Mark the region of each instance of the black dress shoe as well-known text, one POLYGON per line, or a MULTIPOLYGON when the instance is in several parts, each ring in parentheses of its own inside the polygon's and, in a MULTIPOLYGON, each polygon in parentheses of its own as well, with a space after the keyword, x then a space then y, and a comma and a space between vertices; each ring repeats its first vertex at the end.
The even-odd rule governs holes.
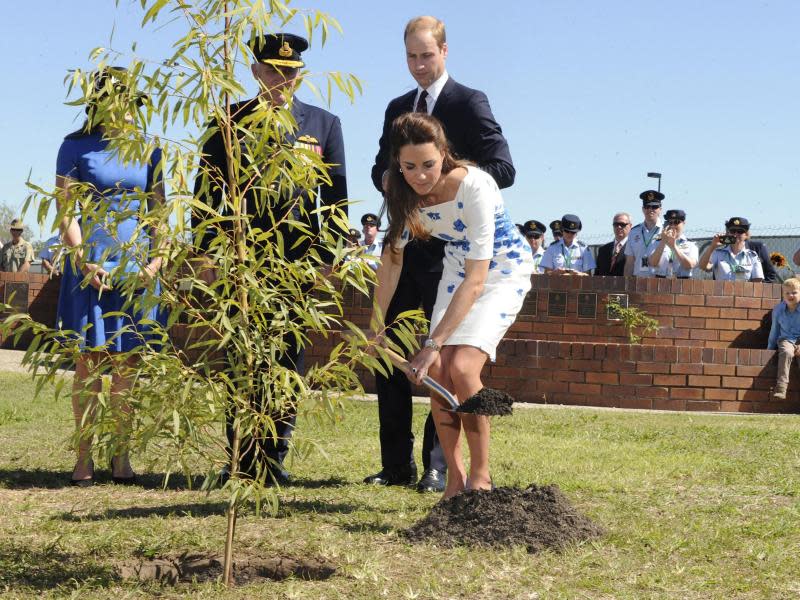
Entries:
POLYGON ((417 471, 416 466, 405 469, 384 469, 377 473, 369 476, 364 479, 364 483, 376 485, 414 486, 417 478, 417 471))
POLYGON ((435 469, 429 469, 424 472, 422 477, 419 481, 416 486, 417 491, 421 493, 432 492, 443 492, 446 485, 446 474, 435 469))

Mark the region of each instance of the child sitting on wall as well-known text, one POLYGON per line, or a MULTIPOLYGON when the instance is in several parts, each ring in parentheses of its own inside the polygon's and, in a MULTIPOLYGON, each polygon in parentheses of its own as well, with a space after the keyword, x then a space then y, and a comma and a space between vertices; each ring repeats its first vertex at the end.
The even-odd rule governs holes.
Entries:
POLYGON ((790 278, 783 283, 783 300, 772 310, 772 323, 768 343, 768 349, 778 349, 778 368, 776 384, 773 393, 773 398, 781 400, 786 399, 789 376, 792 359, 796 357, 800 365, 800 312, 797 308, 800 301, 800 279, 790 278))

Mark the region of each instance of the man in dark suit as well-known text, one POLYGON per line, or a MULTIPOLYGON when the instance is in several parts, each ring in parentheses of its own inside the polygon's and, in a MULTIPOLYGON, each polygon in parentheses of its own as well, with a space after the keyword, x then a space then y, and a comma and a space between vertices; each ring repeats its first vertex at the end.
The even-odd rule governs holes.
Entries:
MULTIPOLYGON (((448 51, 443 23, 434 17, 425 16, 413 19, 407 24, 404 35, 407 65, 417 85, 415 89, 391 101, 387 107, 379 149, 372 171, 372 180, 377 189, 383 192, 390 151, 389 133, 393 121, 402 114, 413 111, 427 112, 441 121, 455 156, 472 161, 493 176, 501 189, 513 185, 515 172, 507 142, 493 115, 486 94, 455 82, 446 72, 445 63, 448 51)), ((412 485, 416 479, 417 470, 413 454, 414 437, 411 428, 411 386, 405 375, 396 369, 390 377, 376 376, 379 410, 382 470, 366 478, 364 482, 387 485, 412 485)), ((385 316, 386 323, 391 323, 402 312, 423 307, 426 317, 430 318, 441 273, 444 244, 441 240, 432 239, 426 242, 414 241, 405 247, 402 273, 394 296, 385 316)), ((423 443, 423 461, 425 472, 416 486, 419 492, 444 490, 446 465, 439 447, 430 413, 426 422, 423 443)))
POLYGON ((627 238, 632 226, 631 216, 628 213, 622 212, 614 215, 612 223, 614 236, 614 240, 600 247, 597 256, 595 275, 602 276, 624 276, 625 258, 625 247, 627 243, 627 238))
MULTIPOLYGON (((294 132, 267 142, 277 150, 302 149, 318 153, 329 166, 330 184, 321 184, 318 189, 298 189, 286 195, 285 202, 271 210, 267 208, 263 186, 249 185, 246 194, 246 213, 251 227, 266 231, 273 228, 275 222, 283 221, 278 228, 283 236, 284 258, 295 261, 314 248, 326 262, 331 260, 331 253, 316 242, 321 228, 315 212, 318 202, 322 206, 336 206, 346 214, 347 185, 346 180, 344 142, 339 118, 329 112, 302 102, 292 96, 298 82, 300 68, 305 66, 300 54, 308 48, 308 42, 300 36, 279 33, 266 35, 254 40, 251 46, 255 60, 251 68, 261 90, 258 98, 231 105, 232 119, 250 134, 237 130, 238 142, 241 147, 242 170, 252 177, 257 171, 248 160, 260 150, 252 148, 263 140, 263 136, 275 135, 250 117, 258 108, 259 100, 276 107, 288 105, 298 127, 294 132), (294 222, 302 222, 311 234, 285 222, 288 213, 294 222)), ((288 482, 288 474, 282 467, 292 434, 296 417, 296 406, 272 415, 276 426, 275 436, 266 430, 258 440, 242 440, 241 472, 245 476, 255 476, 259 466, 268 472, 267 481, 288 482)), ((204 182, 208 182, 207 197, 200 198, 213 208, 221 207, 227 180, 227 157, 222 133, 212 124, 215 130, 204 145, 195 185, 195 196, 200 195, 204 182)), ((283 366, 302 373, 304 353, 293 338, 286 338, 286 352, 277 361, 283 366)), ((195 210, 191 217, 199 252, 206 253, 216 232, 209 229, 203 234, 198 228, 208 216, 195 210)), ((329 225, 335 228, 335 234, 345 240, 349 232, 330 220, 329 225)), ((260 408, 265 400, 257 390, 251 397, 251 403, 260 408)), ((228 442, 232 439, 232 416, 228 415, 228 442)), ((222 224, 223 229, 231 229, 230 220, 222 224)))
POLYGON ((780 283, 780 279, 776 270, 770 259, 770 255, 769 251, 763 242, 755 241, 749 239, 745 241, 745 248, 756 252, 761 263, 764 276, 764 283, 780 283))

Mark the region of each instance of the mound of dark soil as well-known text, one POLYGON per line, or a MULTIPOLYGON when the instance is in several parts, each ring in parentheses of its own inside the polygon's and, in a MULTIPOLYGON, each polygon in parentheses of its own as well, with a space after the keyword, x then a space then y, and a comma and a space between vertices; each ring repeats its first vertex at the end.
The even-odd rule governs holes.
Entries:
POLYGON ((530 553, 534 553, 546 548, 558 550, 569 544, 598 537, 603 533, 602 529, 577 511, 556 485, 540 486, 532 485, 526 489, 504 488, 466 491, 439 503, 433 508, 427 517, 402 533, 411 542, 429 542, 448 547, 459 545, 474 546, 503 546, 524 545, 530 553))
POLYGON ((459 406, 456 412, 482 415, 489 416, 504 416, 511 415, 513 411, 512 405, 514 401, 513 397, 506 393, 496 389, 484 387, 459 406))
MULTIPOLYGON (((184 582, 203 582, 221 580, 223 572, 223 557, 218 555, 194 553, 151 559, 145 559, 129 562, 118 566, 117 573, 121 579, 133 579, 143 581, 152 581, 173 585, 184 582)), ((240 585, 267 580, 282 580, 292 576, 307 580, 324 580, 332 576, 336 570, 334 566, 320 559, 310 558, 299 559, 287 557, 263 558, 248 556, 244 556, 234 560, 233 574, 236 584, 240 585)))

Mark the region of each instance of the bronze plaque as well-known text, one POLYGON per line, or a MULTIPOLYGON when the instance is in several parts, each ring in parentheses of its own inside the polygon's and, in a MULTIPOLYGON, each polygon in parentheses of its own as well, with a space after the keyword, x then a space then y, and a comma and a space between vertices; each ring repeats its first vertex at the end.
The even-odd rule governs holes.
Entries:
POLYGON ((28 302, 29 284, 22 282, 6 282, 4 286, 4 303, 12 306, 12 312, 21 313, 27 312, 28 308, 28 302))
POLYGON ((534 290, 530 290, 527 294, 525 299, 521 310, 521 314, 527 316, 536 316, 538 309, 538 291, 534 290))
POLYGON ((607 311, 607 319, 616 321, 621 320, 620 316, 615 310, 614 304, 618 304, 622 308, 628 308, 628 294, 608 294, 607 311))
POLYGON ((548 295, 548 316, 553 317, 562 317, 566 316, 567 302, 567 293, 563 291, 550 291, 548 295))
POLYGON ((578 293, 577 298, 577 314, 578 318, 593 319, 596 317, 597 309, 597 293, 578 293))

